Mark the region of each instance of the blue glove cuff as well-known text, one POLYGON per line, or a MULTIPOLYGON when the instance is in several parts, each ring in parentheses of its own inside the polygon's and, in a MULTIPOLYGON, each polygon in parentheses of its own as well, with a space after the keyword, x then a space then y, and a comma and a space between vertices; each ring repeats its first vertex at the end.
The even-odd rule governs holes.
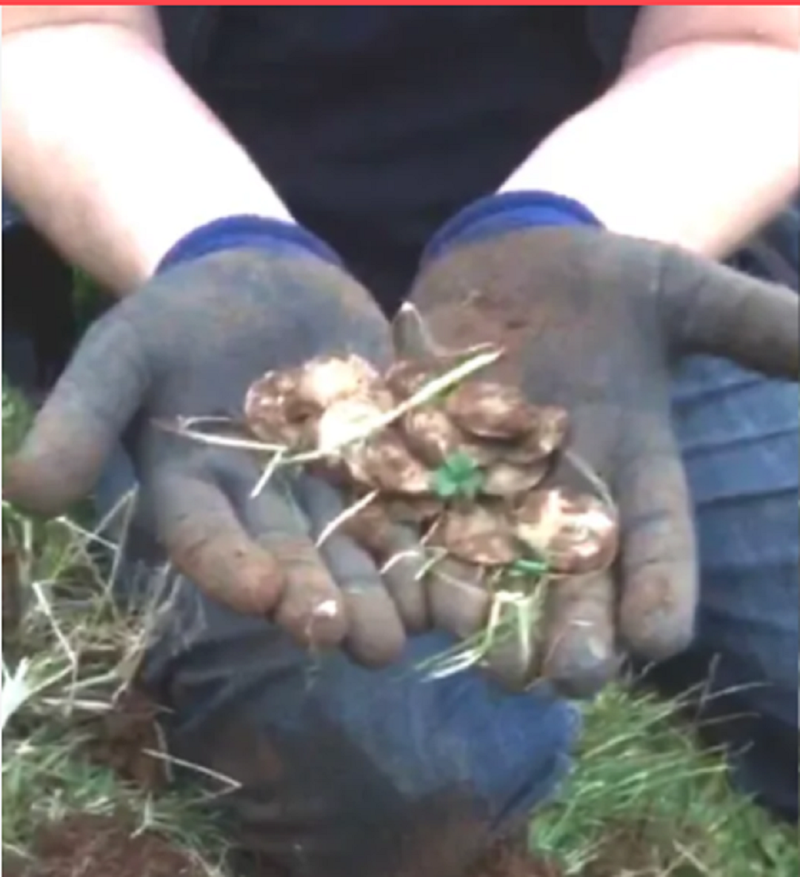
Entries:
POLYGON ((216 252, 240 249, 257 249, 277 255, 311 255, 340 267, 342 262, 324 243, 312 234, 299 226, 285 222, 252 215, 239 215, 221 218, 210 222, 190 232, 176 243, 163 258, 156 269, 156 275, 179 265, 216 252))
POLYGON ((471 244, 509 232, 547 226, 591 226, 602 228, 602 223, 585 206, 574 200, 564 196, 543 191, 506 193, 487 197, 473 203, 454 217, 435 235, 424 252, 422 262, 426 263, 462 245, 471 244))

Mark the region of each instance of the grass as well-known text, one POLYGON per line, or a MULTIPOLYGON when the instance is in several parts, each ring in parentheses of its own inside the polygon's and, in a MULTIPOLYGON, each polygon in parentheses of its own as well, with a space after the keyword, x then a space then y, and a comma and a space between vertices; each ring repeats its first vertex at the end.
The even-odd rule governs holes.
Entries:
MULTIPOLYGON (((109 567, 99 562, 96 549, 103 540, 68 517, 40 522, 20 514, 3 501, 3 685, 2 698, 3 854, 15 862, 28 859, 38 829, 78 813, 99 816, 125 815, 137 832, 157 831, 185 850, 208 877, 223 877, 224 840, 201 810, 199 797, 177 792, 153 793, 120 779, 117 773, 90 756, 102 720, 110 714, 136 670, 149 619, 121 614, 108 590, 109 567)), ((3 460, 24 432, 28 421, 26 405, 3 383, 3 460)))
POLYGON ((539 850, 556 855, 567 873, 592 877, 769 877, 794 877, 800 870, 797 832, 777 824, 729 786, 727 768, 719 753, 701 752, 684 723, 678 720, 679 705, 643 695, 633 697, 619 686, 607 689, 587 711, 580 758, 567 789, 533 821, 533 836, 539 850))
MULTIPOLYGON (((3 503, 4 581, 17 574, 22 598, 16 633, 11 619, 5 640, 2 706, 3 744, 3 853, 19 858, 29 855, 36 828, 75 813, 128 813, 140 831, 156 829, 190 852, 209 877, 223 877, 224 840, 202 812, 198 798, 175 792, 149 792, 120 780, 112 770, 92 762, 85 749, 95 721, 109 713, 135 667, 147 618, 132 619, 119 614, 107 590, 108 573, 92 549, 97 537, 66 517, 50 522, 32 521, 3 503)), ((532 837, 538 850, 558 858, 567 874, 597 877, 795 877, 800 869, 796 832, 777 826, 728 787, 723 761, 700 751, 675 719, 676 706, 611 687, 587 710, 581 757, 564 793, 533 818, 532 837)), ((27 409, 5 385, 3 389, 4 456, 16 443, 26 427, 27 409)), ((4 585, 4 628, 9 599, 4 585)))

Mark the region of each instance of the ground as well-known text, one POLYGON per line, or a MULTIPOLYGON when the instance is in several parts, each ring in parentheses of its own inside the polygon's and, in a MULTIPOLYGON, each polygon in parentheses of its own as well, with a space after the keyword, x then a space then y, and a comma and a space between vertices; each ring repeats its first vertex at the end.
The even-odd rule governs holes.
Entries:
POLYGON ((178 849, 167 841, 152 833, 133 835, 130 827, 125 821, 111 817, 87 816, 72 816, 43 830, 36 841, 36 862, 18 864, 18 869, 12 864, 9 877, 103 877, 110 875, 121 877, 203 877, 202 863, 189 853, 178 849))
MULTIPOLYGON (((168 781, 170 764, 162 750, 149 705, 130 690, 146 620, 120 616, 107 594, 108 568, 98 559, 97 536, 80 527, 81 514, 46 523, 27 519, 3 502, 3 833, 4 873, 18 877, 235 877, 226 867, 226 842, 200 805, 199 792, 176 792, 168 781)), ((797 833, 772 823, 763 813, 730 790, 721 758, 696 748, 690 728, 677 719, 677 707, 614 686, 586 710, 586 726, 576 771, 558 800, 531 818, 530 840, 536 857, 525 863, 507 850, 495 850, 471 877, 795 877, 800 869, 797 833)), ((17 398, 3 387, 3 455, 17 442, 27 414, 17 398)))

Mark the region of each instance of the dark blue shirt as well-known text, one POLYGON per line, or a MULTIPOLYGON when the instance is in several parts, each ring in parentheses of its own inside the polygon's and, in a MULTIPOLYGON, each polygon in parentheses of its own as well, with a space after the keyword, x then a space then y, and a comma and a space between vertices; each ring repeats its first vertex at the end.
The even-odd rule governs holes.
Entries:
POLYGON ((161 7, 169 47, 178 67, 249 151, 298 219, 337 250, 353 271, 389 309, 399 300, 412 278, 422 248, 443 222, 476 198, 492 193, 556 126, 596 97, 611 80, 637 7, 246 7, 161 7))

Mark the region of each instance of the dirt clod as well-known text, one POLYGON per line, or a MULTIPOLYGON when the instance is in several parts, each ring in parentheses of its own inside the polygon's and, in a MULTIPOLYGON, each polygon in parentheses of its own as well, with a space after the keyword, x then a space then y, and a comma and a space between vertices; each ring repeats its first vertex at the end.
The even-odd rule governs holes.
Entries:
POLYGON ((161 744, 157 723, 158 709, 143 693, 133 689, 122 691, 112 710, 95 723, 92 740, 88 745, 90 758, 97 763, 111 768, 120 778, 134 783, 144 790, 155 791, 164 788, 168 781, 166 762, 148 753, 161 751, 161 744))
POLYGON ((206 877, 206 870, 187 853, 175 847, 158 835, 147 833, 135 835, 125 816, 110 817, 90 815, 74 815, 61 822, 49 826, 40 831, 34 846, 35 860, 28 863, 15 863, 7 877, 113 877, 206 877))

